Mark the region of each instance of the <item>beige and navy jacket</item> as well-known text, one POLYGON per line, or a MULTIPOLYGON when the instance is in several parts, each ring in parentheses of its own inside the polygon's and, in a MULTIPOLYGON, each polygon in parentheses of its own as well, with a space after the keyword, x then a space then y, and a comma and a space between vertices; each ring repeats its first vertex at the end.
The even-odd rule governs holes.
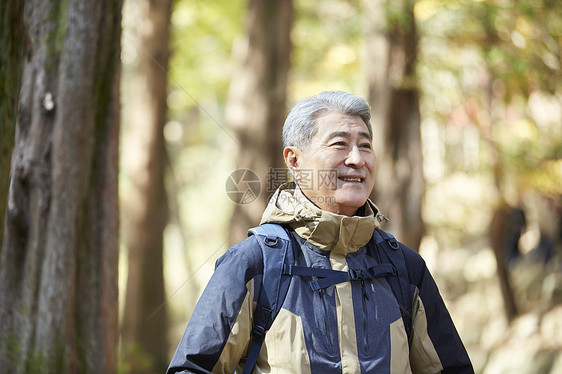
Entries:
MULTIPOLYGON (((413 294, 412 305, 413 332, 408 339, 398 304, 385 278, 362 282, 346 282, 313 292, 305 277, 293 277, 282 308, 267 333, 253 373, 384 373, 395 374, 418 373, 474 373, 470 361, 437 288, 421 257, 414 251, 404 247, 404 255, 413 294)), ((263 262, 262 253, 255 237, 252 236, 230 248, 217 262, 215 271, 199 301, 168 369, 168 373, 241 373, 251 342, 252 316, 263 277, 263 262)), ((284 185, 276 192, 263 215, 262 223, 279 223, 292 230, 300 246, 296 252, 296 263, 306 266, 346 271, 351 268, 368 268, 377 262, 371 239, 381 217, 375 205, 368 201, 359 216, 347 217, 321 210, 313 204, 293 185, 284 185)))

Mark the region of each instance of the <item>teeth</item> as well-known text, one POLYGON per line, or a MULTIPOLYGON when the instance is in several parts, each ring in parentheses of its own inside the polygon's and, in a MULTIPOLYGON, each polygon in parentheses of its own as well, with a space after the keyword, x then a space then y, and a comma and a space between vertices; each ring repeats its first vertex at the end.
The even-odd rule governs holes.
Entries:
POLYGON ((343 177, 339 179, 342 179, 343 181, 356 182, 361 182, 361 178, 344 177, 343 177))

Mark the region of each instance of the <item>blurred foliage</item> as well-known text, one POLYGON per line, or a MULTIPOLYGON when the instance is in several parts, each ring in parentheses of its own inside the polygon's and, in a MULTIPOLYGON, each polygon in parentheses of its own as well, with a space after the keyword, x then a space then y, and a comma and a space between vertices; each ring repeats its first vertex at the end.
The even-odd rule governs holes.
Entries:
POLYGON ((139 345, 129 345, 125 350, 121 350, 120 355, 120 359, 118 363, 117 370, 117 374, 146 373, 151 373, 155 365, 152 361, 149 354, 142 349, 139 345))
POLYGON ((171 143, 179 145, 178 151, 187 147, 211 142, 224 122, 224 107, 227 96, 230 79, 233 72, 231 53, 233 45, 243 30, 243 16, 246 2, 219 0, 203 2, 176 1, 172 17, 172 39, 171 46, 172 56, 169 75, 170 81, 170 91, 168 96, 169 116, 172 124, 167 130, 166 134, 171 143))
POLYGON ((232 73, 231 54, 233 43, 243 30, 243 16, 246 2, 221 0, 213 0, 204 2, 176 1, 172 17, 173 31, 171 48, 173 55, 173 64, 170 71, 172 82, 177 84, 173 91, 180 89, 179 97, 186 94, 194 100, 190 101, 186 98, 174 100, 174 96, 170 100, 170 108, 174 114, 195 105, 197 101, 203 102, 210 98, 223 103, 226 99, 230 78, 232 73))
POLYGON ((293 26, 292 39, 293 45, 292 62, 293 66, 290 74, 289 89, 289 103, 325 90, 345 90, 361 94, 366 91, 366 84, 365 73, 363 69, 361 36, 363 23, 360 4, 359 0, 342 1, 338 0, 332 0, 319 2, 312 0, 296 0, 295 5, 296 18, 293 26))
MULTIPOLYGON (((416 14, 421 36, 418 73, 423 93, 422 110, 425 155, 429 195, 427 206, 440 199, 432 200, 432 187, 441 190, 440 184, 461 172, 466 181, 488 180, 489 187, 495 184, 498 189, 485 188, 480 195, 483 203, 493 204, 499 198, 517 206, 529 190, 547 196, 560 204, 562 189, 562 97, 560 93, 562 34, 562 3, 548 0, 526 0, 517 2, 500 0, 476 1, 421 0, 416 3, 416 14)), ((460 214, 457 229, 458 236, 466 232, 463 222, 487 218, 480 214, 476 216, 460 214)), ((444 223, 434 215, 426 214, 427 219, 436 227, 444 223)), ((462 210, 463 200, 452 203, 462 210)), ((471 191, 460 188, 467 195, 471 191)))

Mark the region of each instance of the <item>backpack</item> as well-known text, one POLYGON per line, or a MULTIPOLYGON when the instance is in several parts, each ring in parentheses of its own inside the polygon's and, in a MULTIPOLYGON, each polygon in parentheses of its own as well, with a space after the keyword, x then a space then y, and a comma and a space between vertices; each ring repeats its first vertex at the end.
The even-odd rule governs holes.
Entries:
POLYGON ((266 333, 269 329, 282 306, 289 287, 292 276, 311 276, 315 278, 309 283, 314 291, 320 290, 339 283, 350 281, 363 280, 386 277, 399 306, 407 335, 410 342, 412 326, 412 295, 403 253, 400 249, 400 243, 390 234, 380 229, 376 229, 373 234, 374 242, 379 251, 379 263, 366 270, 352 269, 346 272, 329 269, 325 269, 294 265, 294 250, 299 244, 289 234, 282 225, 268 223, 253 228, 248 231, 248 235, 255 235, 262 251, 264 267, 262 285, 254 313, 252 333, 252 342, 244 369, 243 374, 250 374, 257 360, 266 333), (385 256, 387 261, 382 260, 381 251, 385 256))

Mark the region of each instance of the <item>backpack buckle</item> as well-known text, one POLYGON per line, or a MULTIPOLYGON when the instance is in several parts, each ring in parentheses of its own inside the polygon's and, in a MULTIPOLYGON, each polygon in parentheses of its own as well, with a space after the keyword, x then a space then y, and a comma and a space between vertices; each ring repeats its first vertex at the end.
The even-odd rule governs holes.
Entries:
POLYGON ((350 275, 350 280, 364 280, 365 278, 363 277, 362 270, 360 269, 351 269, 348 271, 349 277, 350 275))

